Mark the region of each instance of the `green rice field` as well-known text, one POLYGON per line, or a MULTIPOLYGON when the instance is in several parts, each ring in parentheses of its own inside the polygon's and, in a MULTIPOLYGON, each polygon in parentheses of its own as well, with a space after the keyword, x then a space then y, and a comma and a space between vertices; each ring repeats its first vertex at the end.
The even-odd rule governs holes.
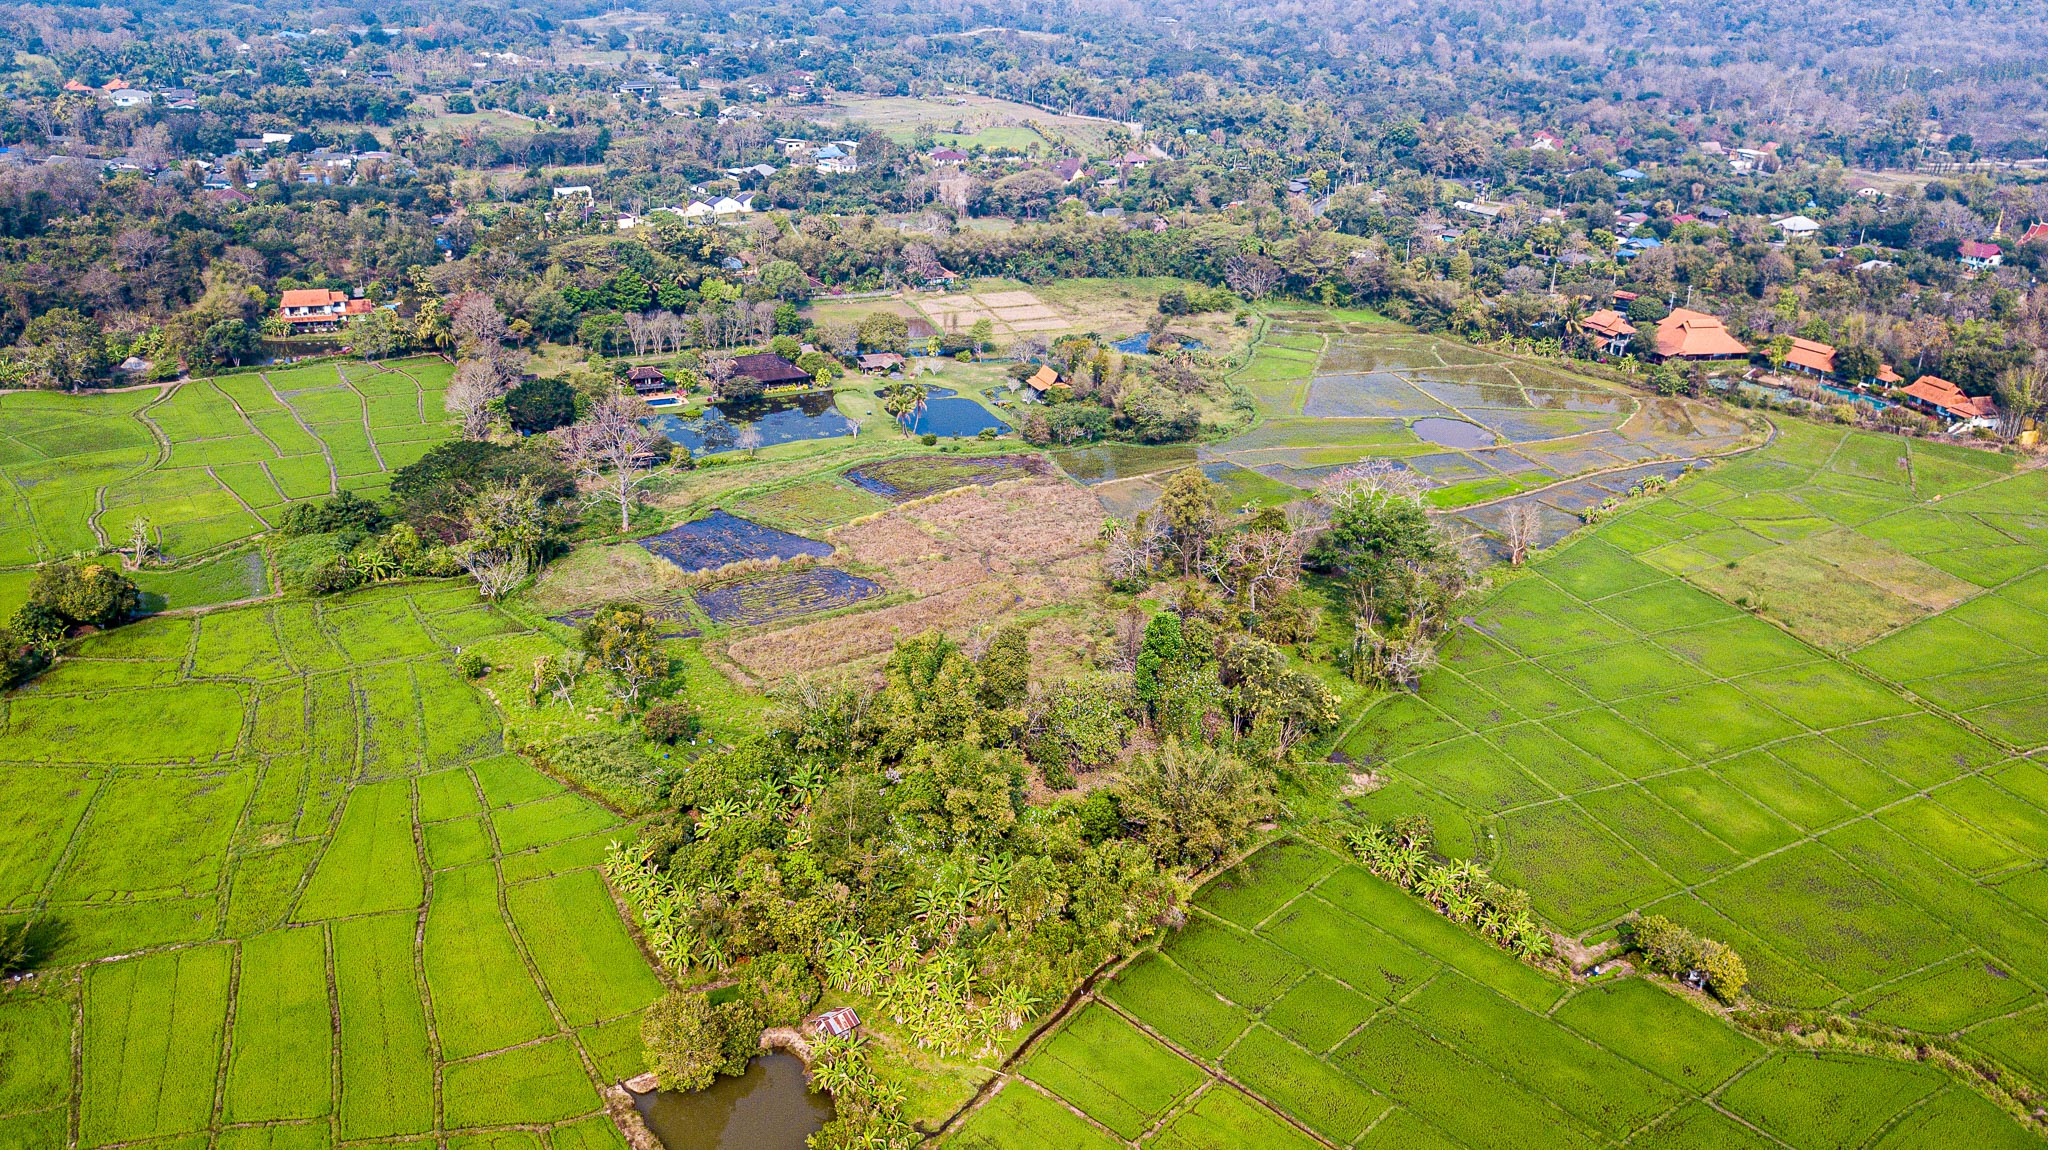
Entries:
MULTIPOLYGON (((454 433, 442 401, 453 367, 436 356, 377 363, 341 361, 244 372, 179 384, 86 396, 23 392, 0 397, 0 569, 127 544, 136 517, 149 519, 161 554, 176 564, 266 530, 290 503, 347 490, 376 495, 394 472, 454 433)), ((212 587, 201 577, 168 584, 161 593, 171 606, 188 605, 212 587)))
POLYGON ((947 1145, 993 1150, 1131 1146, 1216 1148, 1630 1146, 1653 1147, 1922 1147, 1946 1132, 2003 1148, 2038 1142, 1992 1104, 1931 1066, 1849 1053, 1785 1050, 1766 1045, 1673 993, 1641 978, 1571 985, 1504 955, 1387 883, 1315 846, 1283 839, 1205 885, 1188 926, 1121 969, 1027 1051, 949 1135, 947 1145))
POLYGON ((402 1145, 487 1144, 492 1131, 582 1148, 623 1146, 602 1110, 597 1087, 638 1071, 637 1015, 664 991, 594 867, 620 819, 505 752, 499 712, 451 669, 451 634, 522 636, 522 625, 450 587, 385 588, 322 603, 289 602, 146 620, 86 641, 45 676, 8 698, 0 755, 0 905, 38 916, 51 949, 36 978, 0 995, 0 1146, 31 1148, 120 1145, 319 1148, 398 1139, 402 1145))

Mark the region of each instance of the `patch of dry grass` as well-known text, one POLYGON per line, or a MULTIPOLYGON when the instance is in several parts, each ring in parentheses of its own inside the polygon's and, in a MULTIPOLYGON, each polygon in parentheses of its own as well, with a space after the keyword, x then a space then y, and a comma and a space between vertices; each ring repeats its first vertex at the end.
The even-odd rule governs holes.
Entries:
MULTIPOLYGON (((1020 612, 1099 599, 1101 586, 1095 551, 1102 510, 1087 492, 1062 479, 1037 478, 962 490, 906 504, 887 513, 828 533, 841 558, 882 580, 892 591, 911 591, 921 596, 913 601, 747 636, 728 644, 727 655, 751 674, 769 680, 857 663, 885 652, 900 639, 936 628, 963 640, 1020 612)), ((1088 628, 1079 624, 1068 640, 1077 647, 1088 628)))

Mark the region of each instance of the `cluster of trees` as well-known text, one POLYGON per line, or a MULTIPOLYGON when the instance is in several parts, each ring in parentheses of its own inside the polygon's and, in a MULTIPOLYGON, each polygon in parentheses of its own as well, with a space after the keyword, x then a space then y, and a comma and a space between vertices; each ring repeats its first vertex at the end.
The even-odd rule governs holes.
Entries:
POLYGON ((1706 989, 1724 1003, 1734 1003, 1749 981, 1746 966, 1736 952, 1725 944, 1703 936, 1660 915, 1631 917, 1620 925, 1620 934, 1625 947, 1639 955, 1648 969, 1674 977, 1704 979, 1706 989))
POLYGON ((27 599, 0 631, 0 688, 14 687, 42 670, 63 640, 79 627, 106 628, 133 619, 141 607, 141 595, 132 579, 117 567, 97 562, 52 562, 38 567, 31 579, 27 599))
MULTIPOLYGON (((1039 445, 1070 444, 1111 438, 1150 444, 1192 439, 1202 428, 1202 401, 1228 393, 1215 380, 1214 365, 1204 356, 1161 339, 1156 357, 1144 361, 1127 356, 1090 336, 1070 336, 1051 342, 1042 358, 1060 372, 1061 382, 1046 395, 1044 405, 1023 409, 1020 429, 1026 440, 1039 445)), ((1021 380, 1035 372, 1035 348, 1023 347, 1016 349, 1027 360, 1014 366, 1011 373, 1021 380)))
MULTIPOLYGON (((1143 692, 1125 671, 1074 684, 1033 683, 1027 630, 1006 626, 976 655, 936 633, 900 642, 877 684, 803 682, 784 692, 771 730, 668 771, 666 803, 634 849, 613 850, 607 871, 634 904, 652 948, 670 965, 711 971, 713 989, 681 993, 648 1020, 648 1041, 666 1082, 697 1083, 750 1047, 762 1026, 792 1024, 824 984, 869 999, 913 1041, 945 1054, 972 1053, 998 1043, 1094 967, 1181 920, 1191 877, 1228 856, 1273 809, 1275 774, 1291 741, 1280 728, 1303 721, 1269 699, 1273 680, 1248 636, 1224 637, 1203 618, 1151 623, 1143 692), (1070 769, 1080 748, 1100 746, 1101 761, 1124 766, 1115 783, 1025 807, 1034 764, 1050 779, 1070 769), (1076 719, 1070 689, 1122 700, 1114 712, 1076 719), (1133 753, 1125 739, 1141 722, 1153 728, 1147 751, 1133 753)), ((899 1130, 900 1115, 884 1095, 845 1104, 825 1145, 852 1145, 899 1130)))
POLYGON ((284 586, 318 595, 341 593, 369 583, 412 577, 446 577, 469 573, 487 597, 499 598, 562 549, 574 524, 575 477, 544 440, 509 444, 461 440, 438 445, 416 462, 394 472, 388 497, 381 505, 346 492, 327 500, 293 505, 278 522, 270 559, 284 586))

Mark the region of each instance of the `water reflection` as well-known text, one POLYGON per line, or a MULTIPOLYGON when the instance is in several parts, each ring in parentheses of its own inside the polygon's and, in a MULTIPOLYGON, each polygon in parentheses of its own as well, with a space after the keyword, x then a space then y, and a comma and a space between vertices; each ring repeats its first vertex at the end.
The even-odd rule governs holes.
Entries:
POLYGON ((1496 440, 1495 434, 1487 429, 1463 420, 1438 417, 1417 419, 1411 428, 1417 436, 1429 442, 1453 448, 1473 448, 1493 446, 1496 440))
POLYGON ((709 1089, 690 1093, 663 1091, 634 1096, 635 1106, 666 1150, 804 1150, 808 1136, 822 1128, 835 1114, 829 1095, 808 1092, 803 1062, 792 1055, 776 1053, 755 1058, 741 1077, 719 1077, 709 1089))
POLYGON ((705 407, 700 415, 689 418, 660 413, 648 421, 649 426, 698 455, 714 454, 739 449, 738 436, 750 427, 760 433, 762 447, 791 442, 854 435, 857 424, 836 410, 831 392, 814 392, 792 397, 724 401, 705 407))

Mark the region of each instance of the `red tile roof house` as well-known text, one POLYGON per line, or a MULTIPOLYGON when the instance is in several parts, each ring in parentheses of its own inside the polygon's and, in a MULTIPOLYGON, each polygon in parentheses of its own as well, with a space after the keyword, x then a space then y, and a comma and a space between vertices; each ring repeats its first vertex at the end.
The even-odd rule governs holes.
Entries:
POLYGON ((1637 329, 1620 313, 1612 309, 1601 309, 1586 317, 1581 323, 1582 330, 1593 339, 1604 354, 1618 356, 1624 354, 1637 329))
POLYGON ((1748 356, 1749 348, 1729 335, 1720 318, 1679 307, 1660 321, 1655 332, 1653 356, 1661 360, 1679 359, 1694 360, 1734 358, 1748 356))
POLYGON ((2029 227, 2027 231, 2019 238, 2018 245, 2023 246, 2037 242, 2048 243, 2048 222, 2037 222, 2029 227))
POLYGON ((1792 347, 1787 356, 1786 365, 1811 375, 1827 377, 1836 374, 1835 359, 1837 350, 1831 345, 1794 337, 1792 347))
POLYGON ((1959 257, 1966 266, 1979 270, 1999 266, 2002 262, 2002 252, 2000 246, 1994 243, 1975 241, 1965 241, 1959 245, 1958 252, 1959 257))
POLYGON ((1967 427, 1995 427, 1998 412, 1994 401, 1988 397, 1973 397, 1965 395, 1957 385, 1938 376, 1929 375, 1921 377, 1903 389, 1910 405, 1949 421, 1952 431, 1967 427))
POLYGON ((277 315, 293 332, 315 332, 336 330, 350 319, 368 314, 372 309, 371 303, 366 299, 337 290, 321 289, 290 289, 283 293, 277 315))

